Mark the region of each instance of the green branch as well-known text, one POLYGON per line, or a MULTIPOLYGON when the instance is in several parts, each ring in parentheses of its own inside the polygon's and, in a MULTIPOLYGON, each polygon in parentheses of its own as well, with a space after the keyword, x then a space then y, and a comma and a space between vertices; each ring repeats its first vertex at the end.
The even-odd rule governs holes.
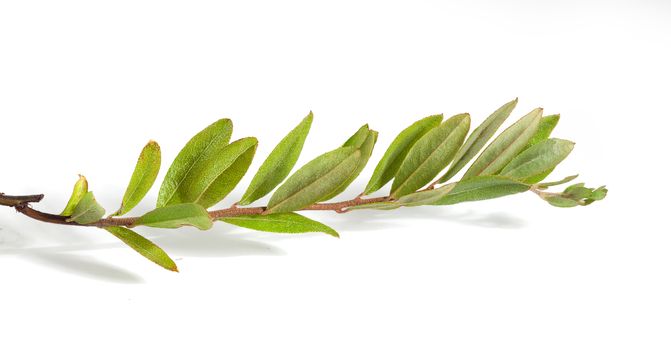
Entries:
POLYGON ((44 195, 11 196, 0 193, 0 205, 12 207, 32 219, 55 224, 96 227, 104 229, 150 260, 169 270, 178 271, 174 262, 160 247, 130 229, 139 226, 170 228, 193 226, 203 230, 210 229, 216 220, 259 231, 282 233, 320 232, 339 237, 334 229, 297 213, 301 211, 330 211, 345 213, 354 210, 385 210, 424 205, 451 205, 464 202, 485 200, 530 191, 555 207, 585 206, 606 197, 606 187, 588 188, 582 183, 571 185, 561 192, 549 192, 549 187, 565 184, 575 179, 578 175, 551 182, 542 182, 573 150, 574 142, 549 137, 559 120, 559 115, 543 116, 543 110, 538 108, 525 115, 489 142, 517 104, 516 98, 495 111, 469 134, 471 119, 470 114, 458 114, 444 121, 441 114, 419 120, 400 132, 383 155, 361 195, 349 200, 334 202, 327 201, 341 193, 360 175, 372 155, 378 133, 365 124, 340 146, 317 157, 293 172, 313 121, 311 112, 279 142, 262 164, 239 202, 228 208, 207 210, 228 196, 248 171, 259 143, 255 137, 246 137, 229 143, 234 126, 229 119, 221 119, 195 135, 183 148, 172 163, 161 185, 155 209, 138 217, 122 217, 140 203, 157 179, 161 162, 161 151, 157 143, 151 140, 141 152, 118 210, 104 218, 105 210, 96 200, 85 177, 80 176, 63 211, 59 215, 42 212, 31 207, 44 195), (385 196, 367 197, 382 188, 391 181, 391 191, 385 196), (248 206, 267 195, 271 196, 266 206, 248 206), (470 164, 461 180, 445 183, 470 164))

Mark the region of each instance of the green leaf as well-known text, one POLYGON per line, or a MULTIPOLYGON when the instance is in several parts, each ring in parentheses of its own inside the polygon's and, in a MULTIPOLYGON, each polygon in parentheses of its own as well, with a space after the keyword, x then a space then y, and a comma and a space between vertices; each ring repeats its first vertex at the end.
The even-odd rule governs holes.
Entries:
POLYGON ((435 205, 450 205, 470 201, 477 201, 491 199, 514 194, 526 191, 530 189, 530 185, 508 178, 500 176, 481 176, 459 181, 453 189, 443 197, 432 204, 435 205))
POLYGON ((301 152, 313 119, 313 115, 311 111, 308 116, 303 119, 300 124, 287 134, 276 146, 260 167, 239 203, 241 205, 248 205, 269 193, 287 177, 297 161, 301 152))
POLYGON ((505 104, 495 111, 481 124, 476 128, 466 140, 464 144, 460 149, 454 159, 455 159, 448 171, 439 179, 438 183, 443 183, 449 180, 461 170, 484 146, 509 116, 517 104, 518 100, 517 98, 505 104))
POLYGON ((255 153, 258 142, 253 136, 232 142, 217 153, 204 158, 194 165, 192 170, 182 183, 176 193, 182 203, 196 203, 206 208, 210 207, 221 201, 227 195, 231 192, 242 178, 248 169, 255 153))
POLYGON ((146 258, 164 268, 171 271, 178 272, 178 269, 174 261, 159 247, 149 240, 135 232, 127 228, 118 226, 114 226, 110 227, 105 227, 106 230, 146 258))
POLYGON ((378 132, 373 130, 368 130, 366 137, 361 143, 347 143, 342 147, 347 147, 351 145, 358 148, 361 152, 360 156, 354 169, 347 178, 344 179, 339 186, 323 195, 318 201, 325 201, 332 198, 341 193, 354 181, 365 167, 371 155, 378 136, 378 132))
POLYGON ((79 174, 79 179, 75 184, 71 195, 64 209, 60 215, 63 216, 69 216, 73 213, 75 208, 77 205, 88 191, 88 185, 87 181, 85 177, 79 174))
POLYGON ((573 142, 561 139, 552 138, 540 142, 524 151, 517 156, 507 165, 503 169, 500 174, 514 179, 518 179, 530 183, 528 180, 539 175, 546 175, 570 154, 574 146, 573 142))
POLYGON ((177 156, 168 170, 160 189, 157 202, 157 207, 163 207, 170 204, 183 203, 180 193, 184 193, 181 189, 182 184, 189 176, 196 164, 200 163, 203 159, 208 158, 220 152, 229 142, 233 127, 232 122, 228 119, 220 119, 203 130, 190 139, 177 156))
POLYGON ((397 209, 403 206, 395 201, 389 201, 387 202, 378 202, 362 204, 349 207, 346 211, 353 210, 369 209, 380 210, 390 210, 397 209))
POLYGON ((554 171, 554 167, 547 169, 547 170, 527 178, 522 181, 529 184, 535 184, 543 180, 554 171))
POLYGON ((184 226, 193 226, 202 230, 206 230, 212 227, 212 222, 206 209, 199 205, 194 203, 182 203, 158 208, 143 215, 134 222, 133 226, 146 226, 162 228, 178 228, 184 226))
POLYGON ((521 152, 536 132, 542 116, 542 109, 538 107, 520 119, 501 133, 481 154, 466 172, 463 179, 466 179, 478 176, 495 174, 508 164, 515 156, 521 152))
POLYGON ((362 151, 354 147, 342 147, 321 155, 306 164, 289 177, 273 194, 268 204, 267 213, 291 212, 309 206, 341 186, 341 182, 348 180, 358 166, 362 151))
POLYGON ((568 187, 561 193, 538 192, 539 196, 550 204, 557 207, 565 207, 586 206, 596 201, 604 199, 606 197, 608 190, 603 186, 595 189, 585 187, 584 183, 578 183, 568 187))
POLYGON ((322 232, 335 237, 339 237, 339 234, 333 229, 326 225, 296 213, 275 213, 277 214, 259 215, 248 215, 224 218, 220 220, 230 224, 259 231, 279 233, 293 233, 322 232))
POLYGON ((360 148, 366 140, 369 135, 370 130, 368 124, 365 124, 358 129, 341 147, 351 147, 360 148))
POLYGON ((101 219, 105 213, 105 209, 99 204, 97 202, 92 192, 87 192, 80 200, 70 216, 66 221, 71 222, 75 222, 81 224, 89 224, 97 221, 101 219))
POLYGON ((364 191, 364 194, 369 194, 378 190, 390 181, 395 176, 403 161, 413 145, 424 135, 432 129, 440 125, 443 115, 434 115, 422 119, 414 123, 399 133, 390 145, 376 167, 364 191))
POLYGON ((470 116, 466 114, 460 114, 452 117, 428 132, 416 142, 409 152, 402 164, 392 183, 391 196, 397 198, 413 192, 428 183, 444 168, 449 164, 461 145, 470 127, 470 116))
POLYGON ((395 202, 400 205, 410 207, 415 206, 428 205, 432 205, 439 201, 453 191, 457 184, 458 183, 452 183, 441 187, 429 190, 411 193, 401 197, 395 202))
POLYGON ((537 187, 543 189, 550 187, 559 185, 567 183, 577 178, 578 177, 577 173, 576 175, 569 176, 562 179, 558 181, 549 182, 541 183, 538 184, 537 187))
POLYGON ((538 129, 533 137, 529 141, 526 147, 527 148, 539 143, 544 140, 548 139, 554 129, 558 123, 561 116, 557 114, 543 117, 540 122, 538 129))
POLYGON ((121 215, 125 214, 137 205, 145 196, 152 186, 159 172, 161 161, 161 153, 159 145, 154 141, 150 141, 143 149, 139 157, 123 198, 121 206, 112 216, 121 215))

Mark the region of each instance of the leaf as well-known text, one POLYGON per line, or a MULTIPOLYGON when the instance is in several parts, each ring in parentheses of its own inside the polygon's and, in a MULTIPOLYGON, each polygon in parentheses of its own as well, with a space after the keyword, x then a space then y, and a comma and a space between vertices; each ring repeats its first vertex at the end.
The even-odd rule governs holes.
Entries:
POLYGON ((544 189, 550 187, 559 185, 567 183, 577 178, 578 177, 577 173, 576 175, 569 176, 557 181, 551 182, 540 183, 536 185, 539 188, 544 189))
POLYGON ((466 172, 463 179, 466 179, 478 176, 495 174, 504 167, 518 154, 522 151, 538 128, 542 114, 542 109, 538 107, 520 119, 505 130, 496 138, 492 142, 481 154, 466 172))
POLYGON ((358 129, 341 147, 352 147, 359 148, 366 140, 369 134, 370 130, 368 124, 365 124, 358 129))
POLYGON ((146 226, 162 228, 178 228, 184 226, 193 226, 202 230, 206 230, 212 227, 212 222, 207 211, 200 205, 193 203, 182 203, 158 208, 143 215, 134 222, 133 226, 146 226))
POLYGON ((99 204, 97 202, 92 192, 87 192, 80 200, 70 216, 66 221, 71 222, 75 222, 81 224, 88 224, 93 223, 101 219, 105 213, 105 209, 99 204))
POLYGON ((548 139, 554 129, 558 123, 560 118, 559 114, 542 117, 538 129, 533 137, 529 141, 526 147, 527 148, 539 143, 544 140, 548 139))
POLYGON ((110 216, 122 215, 126 213, 136 206, 145 196, 152 186, 157 176, 160 169, 161 159, 161 153, 159 145, 154 141, 150 141, 142 150, 133 173, 122 200, 121 208, 110 216))
POLYGON ((432 129, 440 125, 443 115, 434 115, 422 119, 414 123, 399 133, 397 137, 394 139, 377 165, 364 191, 364 194, 369 194, 378 190, 391 180, 395 176, 403 161, 413 145, 424 135, 432 129))
POLYGON ((287 177, 297 161, 301 152, 313 119, 313 115, 311 111, 301 122, 280 141, 260 167, 239 203, 241 205, 248 205, 269 193, 287 177))
POLYGON ((574 146, 573 142, 565 140, 553 138, 542 141, 524 151, 517 156, 507 165, 503 169, 500 173, 503 176, 521 180, 527 183, 532 183, 527 180, 539 175, 545 175, 554 168, 570 154, 574 146))
POLYGON ((448 171, 439 179, 438 183, 443 183, 449 180, 461 170, 484 146, 508 117, 517 104, 518 100, 517 98, 505 104, 495 111, 481 124, 476 128, 466 140, 455 157, 454 161, 448 171))
POLYGON ((608 191, 604 185, 596 189, 585 187, 583 182, 568 187, 561 193, 538 192, 539 196, 550 204, 557 207, 566 207, 585 206, 599 200, 603 200, 606 196, 608 191))
MULTIPOLYGON (((361 152, 360 156, 354 169, 346 179, 344 179, 338 187, 322 196, 318 201, 325 201, 332 198, 341 193, 354 181, 365 167, 371 155, 378 136, 378 132, 370 129, 362 143, 349 143, 350 144, 358 148, 361 152)), ((347 143, 342 147, 347 147, 347 143)))
POLYGON ((195 165, 202 160, 220 152, 229 142, 232 131, 232 122, 228 119, 220 119, 203 130, 190 139, 177 156, 168 170, 160 189, 157 202, 157 207, 163 207, 170 204, 180 203, 184 202, 179 196, 180 190, 183 182, 190 174, 195 165))
POLYGON ((452 183, 441 187, 429 190, 411 193, 407 195, 401 197, 394 203, 398 203, 400 205, 409 207, 416 206, 427 205, 431 205, 439 201, 453 191, 457 184, 458 183, 452 183))
POLYGON ((266 213, 290 212, 301 209, 314 203, 324 196, 340 186, 343 181, 347 180, 355 170, 361 157, 361 150, 354 147, 342 147, 321 155, 304 165, 285 181, 274 193, 269 201, 266 213))
POLYGON ((268 232, 281 233, 293 233, 322 232, 335 237, 339 237, 338 233, 328 226, 316 221, 295 213, 278 213, 266 215, 248 215, 224 218, 219 220, 238 226, 255 230, 268 232))
POLYGON ((470 201, 475 201, 491 199, 514 194, 526 191, 530 189, 530 185, 509 178, 493 175, 481 176, 459 181, 453 189, 443 197, 432 204, 435 205, 450 205, 470 201))
POLYGON ((202 159, 193 166, 192 170, 182 183, 176 193, 181 203, 196 203, 206 208, 210 207, 221 201, 227 195, 231 192, 242 178, 248 169, 255 153, 258 142, 255 137, 248 137, 236 141, 228 145, 218 152, 202 159))
POLYGON ((72 194, 67 203, 66 206, 60 215, 63 216, 71 216, 75 208, 82 198, 88 191, 88 185, 87 181, 85 177, 79 174, 79 179, 75 184, 73 188, 72 194))
POLYGON ((174 261, 159 247, 149 240, 135 232, 127 228, 118 226, 114 226, 110 227, 105 227, 106 230, 146 258, 164 268, 171 271, 178 272, 178 269, 174 261))
POLYGON ((470 116, 466 114, 459 114, 450 118, 437 127, 429 131, 414 144, 402 164, 392 183, 391 196, 397 198, 413 192, 428 183, 444 168, 449 164, 461 145, 470 127, 470 116))
POLYGON ((380 210, 391 210, 396 209, 401 207, 403 206, 394 201, 390 201, 388 202, 379 202, 369 203, 352 206, 348 208, 347 207, 347 211, 352 210, 369 209, 380 210))

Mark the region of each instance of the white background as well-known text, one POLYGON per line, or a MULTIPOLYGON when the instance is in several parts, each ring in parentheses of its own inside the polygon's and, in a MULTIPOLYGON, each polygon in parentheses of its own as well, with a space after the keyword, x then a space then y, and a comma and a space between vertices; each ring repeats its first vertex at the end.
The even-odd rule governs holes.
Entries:
MULTIPOLYGON (((563 117, 554 135, 578 142, 572 156, 555 171, 553 179, 576 173, 590 186, 609 185, 608 199, 586 208, 554 209, 529 193, 481 203, 348 214, 322 213, 310 215, 340 230, 342 239, 316 234, 292 236, 257 233, 219 223, 211 230, 141 230, 175 258, 182 273, 168 273, 144 259, 103 231, 35 223, 5 207, 0 213, 0 349, 66 348, 71 349, 168 348, 193 349, 342 349, 346 348, 463 349, 669 349, 671 345, 671 240, 668 227, 668 149, 671 67, 671 4, 667 1, 411 1, 342 1, 322 4, 314 1, 176 2, 178 1, 0 1, 0 115, 1 149, 0 190, 10 194, 45 193, 38 209, 59 213, 79 172, 87 176, 97 197, 111 212, 118 205, 141 147, 151 138, 161 143, 164 159, 161 175, 188 138, 218 118, 231 117, 235 125, 234 137, 257 136, 261 142, 251 172, 255 170, 278 140, 312 109, 316 119, 298 165, 340 144, 365 121, 381 133, 370 165, 341 199, 358 193, 393 136, 412 121, 431 114, 470 112, 476 125, 501 104, 519 96, 515 118, 538 106, 563 117)), ((157 185, 133 214, 151 209, 158 191, 157 185)), ((220 208, 237 200, 252 177, 250 173, 220 208)))

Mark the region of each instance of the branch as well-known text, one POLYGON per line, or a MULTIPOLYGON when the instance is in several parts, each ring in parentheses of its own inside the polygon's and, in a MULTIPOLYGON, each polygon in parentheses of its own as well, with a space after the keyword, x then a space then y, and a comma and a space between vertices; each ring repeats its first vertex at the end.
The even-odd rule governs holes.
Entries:
MULTIPOLYGON (((9 195, 0 194, 0 205, 13 207, 19 212, 35 220, 55 224, 91 227, 101 227, 119 226, 132 227, 139 217, 112 218, 104 218, 89 224, 84 224, 68 221, 70 217, 46 213, 32 208, 29 204, 34 202, 38 202, 42 200, 44 195, 9 196, 9 195)), ((306 207, 300 210, 319 211, 334 211, 340 213, 344 213, 346 208, 358 205, 388 201, 392 198, 386 197, 362 198, 358 196, 353 199, 339 202, 327 203, 317 203, 306 207)), ((212 220, 216 220, 222 218, 249 215, 258 215, 263 214, 266 210, 266 206, 254 207, 245 207, 241 208, 234 205, 229 208, 217 210, 208 211, 209 215, 212 220)))

